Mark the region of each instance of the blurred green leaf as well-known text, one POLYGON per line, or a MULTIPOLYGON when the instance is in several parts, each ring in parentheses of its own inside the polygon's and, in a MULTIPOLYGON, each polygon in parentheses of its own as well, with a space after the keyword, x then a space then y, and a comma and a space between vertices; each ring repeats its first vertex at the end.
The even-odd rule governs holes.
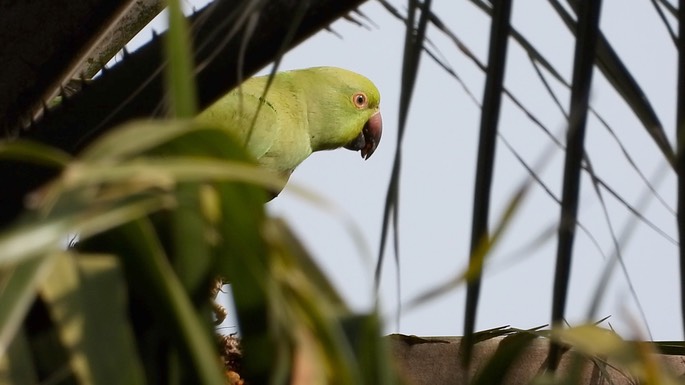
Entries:
POLYGON ((124 286, 124 281, 115 258, 111 256, 87 256, 64 253, 58 256, 51 272, 41 286, 40 293, 46 303, 61 340, 69 353, 69 364, 76 377, 82 383, 135 384, 144 384, 144 378, 141 363, 137 354, 127 315, 124 286))
POLYGON ((293 366, 293 377, 298 378, 307 378, 305 374, 320 379, 314 383, 369 384, 394 384, 399 383, 389 359, 386 342, 380 338, 381 323, 375 314, 355 314, 349 309, 309 254, 283 221, 276 219, 267 221, 264 232, 267 241, 271 247, 268 293, 270 313, 278 315, 276 330, 282 330, 283 338, 290 344, 293 366))
POLYGON ((79 159, 84 162, 112 163, 139 155, 173 139, 180 137, 190 132, 201 129, 190 121, 179 120, 175 121, 141 120, 125 124, 105 134, 89 146, 80 154, 79 159))
POLYGON ((638 383, 656 385, 667 385, 681 383, 659 359, 655 352, 655 346, 651 343, 626 341, 613 331, 592 325, 582 325, 577 327, 567 328, 554 328, 551 335, 553 340, 571 347, 585 356, 590 358, 601 357, 602 361, 609 362, 617 367, 627 371, 637 379, 638 383))
POLYGON ((181 8, 179 0, 168 0, 169 30, 165 36, 167 63, 166 71, 169 102, 172 116, 183 118, 191 118, 196 115, 198 109, 193 70, 194 66, 190 38, 187 22, 181 8))
MULTIPOLYGON (((84 241, 80 247, 86 250, 106 250, 120 256, 132 292, 137 295, 137 300, 145 304, 143 308, 148 318, 157 322, 157 333, 163 330, 166 338, 173 340, 181 350, 182 356, 188 359, 188 368, 192 368, 191 373, 179 368, 170 368, 171 372, 179 373, 185 377, 191 375, 201 384, 224 384, 218 363, 216 347, 212 340, 210 331, 204 317, 197 313, 181 283, 174 271, 150 221, 142 219, 118 227, 95 238, 84 241)), ((158 378, 167 378, 163 373, 157 373, 158 378)))
POLYGON ((7 350, 0 355, 0 385, 23 384, 33 384, 38 383, 38 377, 35 368, 31 359, 30 348, 24 330, 20 330, 14 334, 13 339, 7 350))
POLYGON ((0 316, 0 357, 4 356, 13 339, 20 338, 17 334, 21 326, 31 304, 35 299, 38 285, 42 282, 50 271, 54 261, 54 257, 34 257, 29 259, 22 260, 14 264, 1 267, 0 274, 0 316))
POLYGON ((23 140, 10 141, 0 142, 0 159, 11 159, 43 165, 58 168, 64 167, 72 158, 70 155, 58 149, 40 143, 23 140))

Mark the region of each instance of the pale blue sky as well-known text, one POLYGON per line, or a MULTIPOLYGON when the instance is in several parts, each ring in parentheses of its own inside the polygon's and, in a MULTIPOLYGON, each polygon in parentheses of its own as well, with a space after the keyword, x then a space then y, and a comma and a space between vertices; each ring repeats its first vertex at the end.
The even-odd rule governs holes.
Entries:
MULTIPOLYGON (((378 2, 370 1, 360 9, 379 26, 368 30, 341 20, 331 26, 343 39, 324 30, 284 56, 282 69, 329 65, 343 67, 365 75, 375 82, 382 94, 383 140, 373 157, 363 162, 358 153, 342 150, 312 155, 291 177, 291 183, 320 195, 354 222, 365 238, 367 253, 360 253, 340 216, 327 211, 287 189, 267 207, 271 214, 285 217, 351 305, 358 309, 368 309, 373 302, 373 268, 379 243, 384 201, 396 144, 397 118, 404 26, 386 12, 378 2)), ((471 211, 480 111, 460 85, 424 54, 404 140, 400 200, 401 297, 404 302, 457 274, 466 265, 470 236, 471 211)), ((548 323, 556 242, 553 236, 532 253, 506 257, 555 223, 560 207, 535 185, 486 268, 477 326, 478 330, 505 325, 526 328, 548 323)), ((604 0, 602 29, 643 88, 672 139, 675 115, 676 50, 649 1, 604 0), (638 31, 633 25, 645 23, 654 27, 638 31)), ((676 246, 640 222, 622 252, 654 339, 681 339, 676 246)), ((413 310, 402 313, 399 330, 394 321, 396 273, 392 255, 387 255, 381 290, 383 309, 388 318, 386 331, 420 335, 461 335, 465 292, 463 287, 413 310)), ((596 70, 591 103, 615 131, 644 174, 650 177, 666 167, 656 147, 629 109, 596 70)), ((514 2, 513 25, 544 54, 568 81, 571 77, 573 37, 546 2, 514 2)), ((598 175, 630 203, 636 206, 645 186, 597 119, 591 116, 587 133, 588 153, 598 175)), ((550 131, 563 139, 564 119, 536 76, 524 51, 511 41, 506 85, 550 131)), ((582 321, 606 260, 583 232, 578 231, 567 312, 570 323, 582 321)), ((432 8, 482 62, 487 62, 489 18, 468 1, 436 0, 432 8)), ((507 99, 501 115, 500 132, 530 165, 536 163, 552 142, 507 99)), ((622 272, 616 270, 597 318, 610 315, 611 325, 627 338, 647 336, 622 272)), ((500 139, 496 161, 492 217, 494 222, 527 174, 500 139)), ((446 60, 480 101, 484 74, 437 30, 430 28, 429 35, 446 60)), ((579 218, 598 241, 604 254, 610 255, 614 247, 597 198, 585 174, 579 218)), ((564 153, 556 148, 539 173, 551 190, 559 197, 564 153)), ((652 198, 643 214, 672 237, 677 237, 674 215, 652 198)), ((608 194, 603 193, 615 231, 620 232, 632 216, 608 194)), ((672 209, 675 205, 675 177, 669 170, 657 188, 672 209)), ((569 91, 547 76, 564 107, 568 105, 569 91)), ((405 2, 391 1, 403 11, 405 2)))

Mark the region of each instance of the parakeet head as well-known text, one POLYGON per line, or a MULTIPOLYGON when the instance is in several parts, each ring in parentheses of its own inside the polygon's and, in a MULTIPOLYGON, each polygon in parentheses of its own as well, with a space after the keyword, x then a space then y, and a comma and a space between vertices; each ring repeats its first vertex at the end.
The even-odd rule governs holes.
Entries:
POLYGON ((307 95, 308 117, 310 128, 310 137, 313 151, 332 149, 343 147, 355 151, 360 151, 362 158, 367 159, 374 153, 380 141, 382 133, 382 120, 379 107, 380 101, 380 94, 377 88, 368 78, 348 70, 332 67, 317 67, 298 71, 296 76, 303 76, 303 82, 313 82, 316 87, 310 87, 311 93, 307 95))
MULTIPOLYGON (((360 151, 362 158, 367 159, 374 153, 380 141, 382 134, 382 118, 380 113, 378 104, 380 97, 378 90, 374 87, 376 98, 375 108, 372 108, 372 114, 364 124, 360 133, 350 142, 344 145, 345 148, 355 151, 360 151)), ((352 97, 354 106, 361 110, 368 108, 370 97, 364 91, 357 91, 352 97)))

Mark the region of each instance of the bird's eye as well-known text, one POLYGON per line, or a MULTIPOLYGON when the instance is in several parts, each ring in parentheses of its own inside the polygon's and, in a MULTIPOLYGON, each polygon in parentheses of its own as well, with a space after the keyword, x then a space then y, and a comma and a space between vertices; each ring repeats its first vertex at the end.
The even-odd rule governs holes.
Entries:
POLYGON ((354 94, 352 98, 353 102, 357 108, 363 108, 367 107, 368 102, 366 94, 363 93, 363 92, 359 92, 354 94))

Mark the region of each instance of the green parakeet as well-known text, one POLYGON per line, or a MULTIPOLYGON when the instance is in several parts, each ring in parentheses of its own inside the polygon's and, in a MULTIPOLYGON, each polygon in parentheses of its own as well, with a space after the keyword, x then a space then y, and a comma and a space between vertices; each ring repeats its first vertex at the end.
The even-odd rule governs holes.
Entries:
POLYGON ((379 108, 380 98, 379 91, 369 79, 352 71, 331 67, 317 67, 305 69, 280 72, 275 75, 265 96, 264 92, 268 81, 268 76, 256 77, 247 80, 240 86, 227 94, 198 115, 197 121, 230 130, 261 165, 287 178, 299 164, 315 151, 336 149, 342 147, 355 151, 360 151, 363 158, 368 159, 378 146, 382 132, 382 120, 379 108))

